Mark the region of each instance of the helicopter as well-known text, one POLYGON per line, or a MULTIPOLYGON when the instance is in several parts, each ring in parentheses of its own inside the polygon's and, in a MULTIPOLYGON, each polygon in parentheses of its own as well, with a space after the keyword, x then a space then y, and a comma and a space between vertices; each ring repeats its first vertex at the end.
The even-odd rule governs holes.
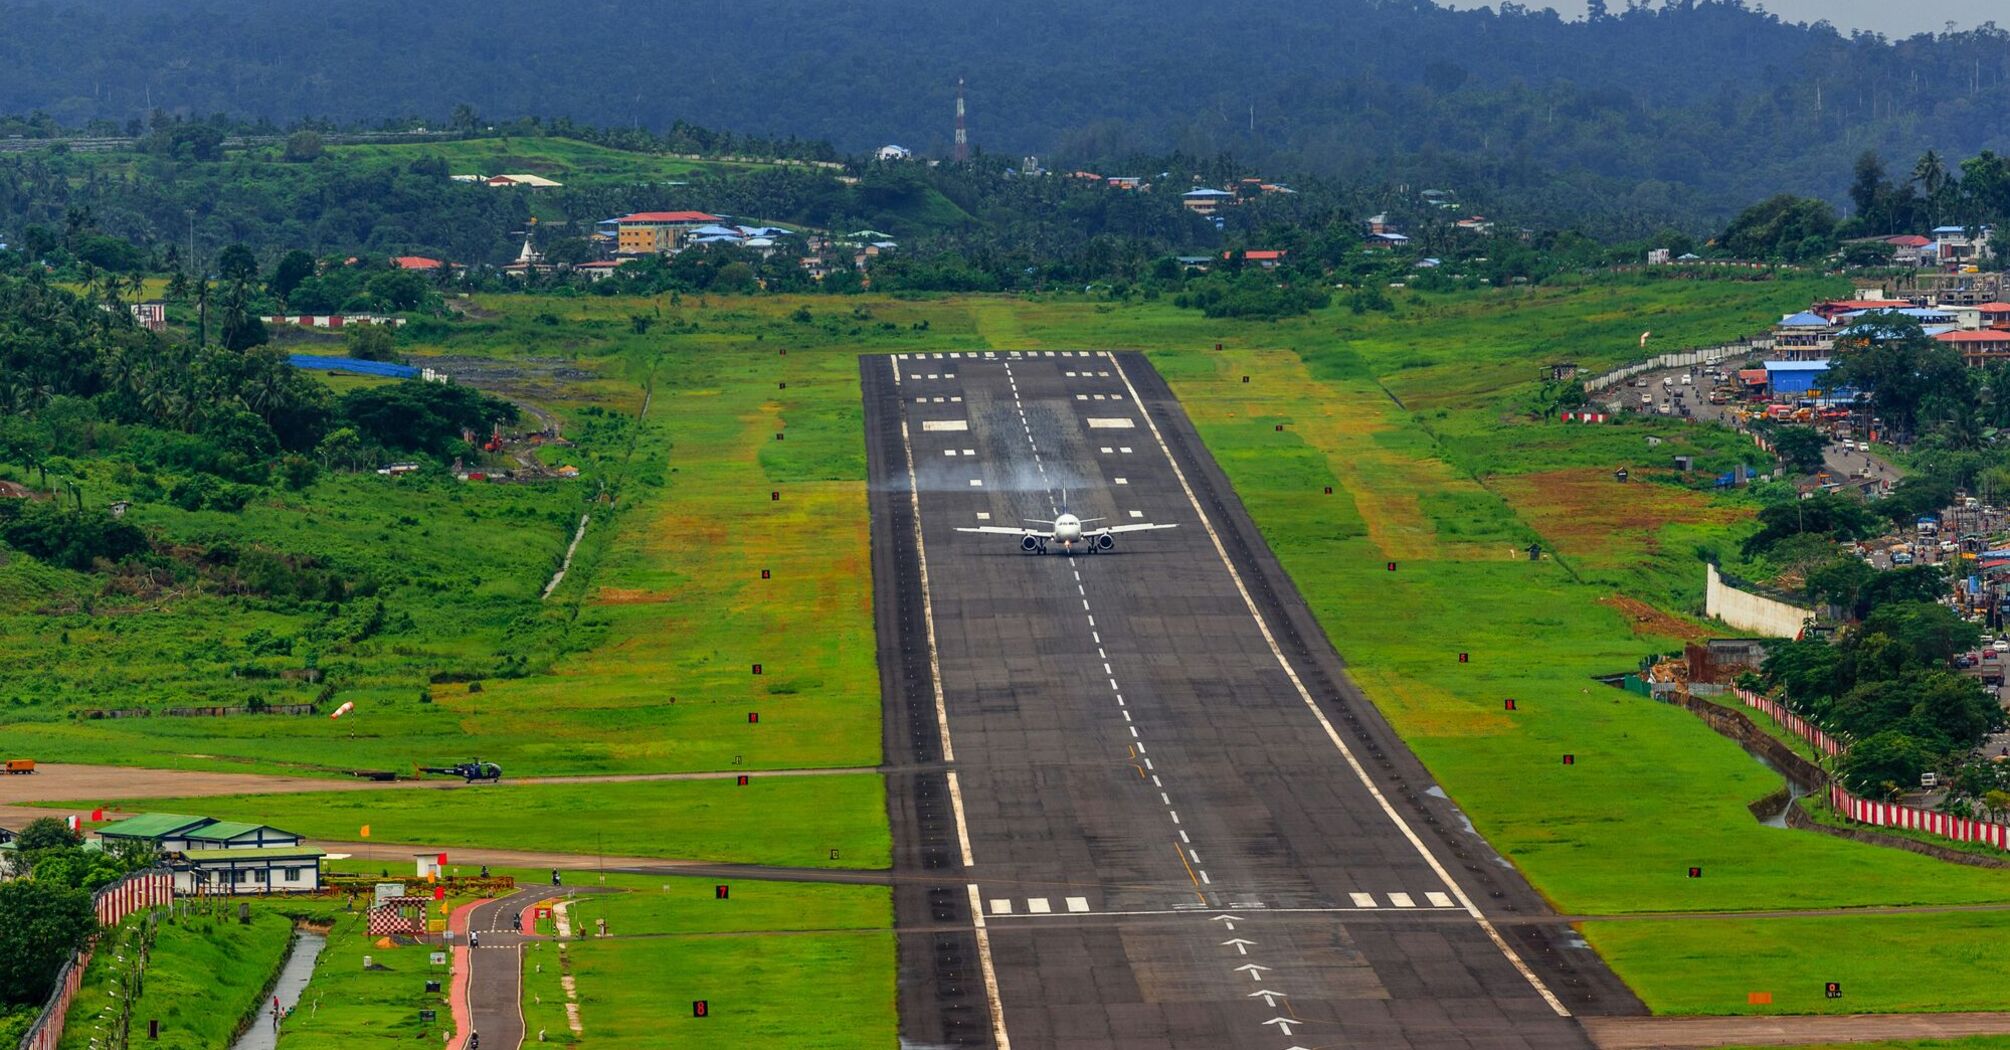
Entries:
POLYGON ((496 764, 475 759, 449 766, 420 767, 420 773, 462 776, 468 783, 487 781, 492 783, 499 782, 502 776, 502 768, 496 764))

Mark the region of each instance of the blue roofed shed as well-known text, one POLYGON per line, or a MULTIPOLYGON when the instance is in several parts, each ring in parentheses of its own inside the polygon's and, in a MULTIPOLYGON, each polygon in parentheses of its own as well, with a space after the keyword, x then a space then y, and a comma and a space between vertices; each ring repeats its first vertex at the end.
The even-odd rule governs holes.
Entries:
POLYGON ((1768 377, 1768 384, 1773 396, 1779 398, 1803 396, 1814 390, 1821 389, 1824 377, 1830 366, 1828 359, 1809 361, 1766 361, 1765 366, 1768 377))

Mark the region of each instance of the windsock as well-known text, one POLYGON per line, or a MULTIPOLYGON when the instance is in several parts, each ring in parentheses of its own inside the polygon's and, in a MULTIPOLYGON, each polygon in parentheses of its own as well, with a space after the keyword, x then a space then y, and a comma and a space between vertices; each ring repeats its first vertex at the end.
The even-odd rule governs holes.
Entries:
POLYGON ((343 702, 330 716, 331 720, 338 719, 352 710, 354 706, 353 702, 343 702))
POLYGON ((1641 334, 1639 341, 1639 346, 1644 348, 1648 339, 1651 335, 1651 331, 1646 331, 1641 334))

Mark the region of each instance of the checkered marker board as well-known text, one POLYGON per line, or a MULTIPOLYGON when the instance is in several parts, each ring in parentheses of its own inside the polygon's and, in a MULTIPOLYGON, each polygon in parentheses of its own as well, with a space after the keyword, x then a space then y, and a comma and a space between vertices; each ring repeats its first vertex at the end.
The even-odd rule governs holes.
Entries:
POLYGON ((388 936, 398 934, 422 934, 426 932, 425 909, 429 901, 420 897, 392 897, 368 911, 368 930, 370 936, 388 936))

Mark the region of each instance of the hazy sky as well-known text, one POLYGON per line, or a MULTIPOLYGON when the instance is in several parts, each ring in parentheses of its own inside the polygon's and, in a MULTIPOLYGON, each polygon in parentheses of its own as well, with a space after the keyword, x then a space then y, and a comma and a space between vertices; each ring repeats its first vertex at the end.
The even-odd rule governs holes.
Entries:
MULTIPOLYGON (((1988 19, 2010 24, 2010 14, 2002 0, 1930 0, 1908 3, 1885 0, 1764 0, 1758 5, 1788 21, 1807 22, 1826 19, 1844 32, 1862 28, 1893 36, 1907 36, 1920 32, 1942 30, 1950 20, 1960 28, 1970 28, 1988 19)), ((1549 6, 1571 18, 1581 17, 1585 9, 1584 0, 1526 0, 1531 7, 1549 6)), ((1617 11, 1625 6, 1623 0, 1608 0, 1608 7, 1617 11)), ((1453 6, 1482 6, 1475 3, 1461 2, 1453 6)))

